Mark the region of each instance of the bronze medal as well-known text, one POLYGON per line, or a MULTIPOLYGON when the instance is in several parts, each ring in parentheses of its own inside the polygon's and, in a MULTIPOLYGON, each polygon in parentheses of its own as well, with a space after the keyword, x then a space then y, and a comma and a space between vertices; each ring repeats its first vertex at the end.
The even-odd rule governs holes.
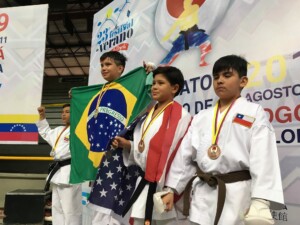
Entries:
POLYGON ((145 147, 144 143, 145 142, 141 139, 138 145, 138 149, 141 154, 143 152, 145 147))
POLYGON ((218 145, 212 145, 208 150, 208 155, 210 159, 214 160, 218 158, 220 156, 221 152, 221 151, 218 145))

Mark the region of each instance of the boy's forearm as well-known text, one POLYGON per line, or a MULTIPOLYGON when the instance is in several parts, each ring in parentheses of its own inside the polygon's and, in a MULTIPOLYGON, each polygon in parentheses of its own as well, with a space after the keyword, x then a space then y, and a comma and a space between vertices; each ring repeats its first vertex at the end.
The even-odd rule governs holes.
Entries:
POLYGON ((40 115, 39 118, 39 120, 43 120, 47 118, 46 117, 45 115, 40 115))

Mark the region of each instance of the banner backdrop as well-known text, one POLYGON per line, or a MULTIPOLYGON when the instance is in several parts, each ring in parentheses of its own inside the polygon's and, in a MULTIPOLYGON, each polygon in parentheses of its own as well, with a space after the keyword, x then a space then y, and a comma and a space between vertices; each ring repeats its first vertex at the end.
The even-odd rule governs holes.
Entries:
POLYGON ((31 6, 4 8, 0 8, 0 107, 0 144, 38 144, 38 133, 37 128, 34 122, 38 120, 37 108, 40 104, 43 84, 43 78, 46 34, 48 5, 39 5, 35 6, 31 6))
POLYGON ((240 55, 246 58, 250 64, 248 73, 249 83, 242 93, 249 101, 256 102, 264 107, 276 131, 285 199, 287 209, 272 212, 277 224, 294 225, 299 224, 300 196, 297 192, 300 188, 300 88, 300 77, 298 73, 300 69, 300 16, 299 12, 300 0, 229 0, 225 1, 213 0, 160 0, 130 1, 124 0, 113 2, 95 15, 92 44, 89 84, 103 83, 100 72, 99 58, 104 52, 112 50, 119 50, 128 57, 128 61, 125 72, 142 65, 143 61, 150 61, 157 64, 170 65, 180 68, 185 76, 185 85, 181 94, 176 100, 183 104, 193 115, 203 109, 213 106, 217 99, 213 91, 211 72, 213 63, 219 58, 225 55, 232 54, 240 55))

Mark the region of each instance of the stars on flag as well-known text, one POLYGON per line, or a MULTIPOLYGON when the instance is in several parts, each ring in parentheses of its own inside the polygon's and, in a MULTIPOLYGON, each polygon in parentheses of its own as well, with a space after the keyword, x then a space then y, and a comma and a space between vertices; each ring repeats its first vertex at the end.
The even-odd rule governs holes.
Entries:
POLYGON ((110 209, 116 213, 116 214, 121 215, 134 190, 137 178, 141 172, 140 168, 136 166, 131 166, 127 168, 123 162, 123 157, 121 148, 112 152, 112 157, 104 158, 99 168, 96 179, 91 192, 89 199, 90 202, 95 205, 110 209))

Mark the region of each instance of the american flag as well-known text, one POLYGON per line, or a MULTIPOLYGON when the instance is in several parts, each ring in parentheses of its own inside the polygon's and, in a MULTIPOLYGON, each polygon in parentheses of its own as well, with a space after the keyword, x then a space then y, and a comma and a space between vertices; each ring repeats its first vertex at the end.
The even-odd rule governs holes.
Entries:
POLYGON ((89 202, 95 205, 110 209, 117 214, 121 215, 135 188, 135 184, 138 177, 141 173, 140 167, 134 166, 126 167, 123 162, 122 151, 121 149, 116 149, 118 150, 113 151, 111 157, 103 157, 103 160, 98 170, 96 179, 91 191, 89 202))

